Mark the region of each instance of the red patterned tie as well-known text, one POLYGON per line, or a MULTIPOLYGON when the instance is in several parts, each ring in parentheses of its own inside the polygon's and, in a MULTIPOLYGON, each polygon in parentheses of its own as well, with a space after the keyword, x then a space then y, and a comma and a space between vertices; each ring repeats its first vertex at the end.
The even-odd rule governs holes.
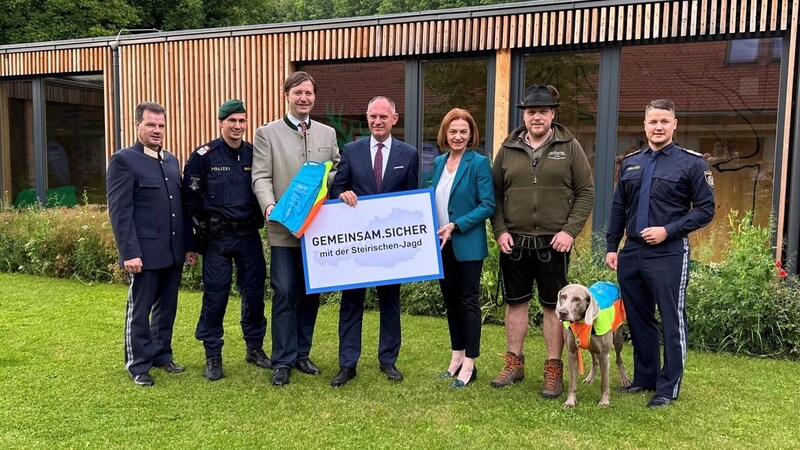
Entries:
POLYGON ((383 144, 379 142, 377 145, 377 150, 375 156, 374 165, 373 169, 375 182, 376 183, 377 191, 380 192, 382 185, 382 175, 383 169, 382 152, 383 144))

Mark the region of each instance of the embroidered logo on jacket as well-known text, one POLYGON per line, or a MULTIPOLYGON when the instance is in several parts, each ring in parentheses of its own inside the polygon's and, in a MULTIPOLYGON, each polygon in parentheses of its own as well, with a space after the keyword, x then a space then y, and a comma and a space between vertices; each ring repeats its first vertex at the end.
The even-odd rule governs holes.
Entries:
POLYGON ((548 159, 558 160, 562 160, 566 159, 566 152, 562 151, 553 151, 547 154, 548 159))
POLYGON ((704 177, 707 184, 713 189, 714 187, 714 181, 711 169, 707 171, 704 171, 704 177))

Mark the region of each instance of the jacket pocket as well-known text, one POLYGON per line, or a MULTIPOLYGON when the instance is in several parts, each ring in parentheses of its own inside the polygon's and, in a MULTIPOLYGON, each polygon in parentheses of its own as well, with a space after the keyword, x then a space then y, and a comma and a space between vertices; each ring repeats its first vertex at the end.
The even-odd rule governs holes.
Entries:
POLYGON ((662 173, 655 173, 652 179, 651 186, 651 198, 659 200, 674 201, 680 189, 680 174, 662 173))
POLYGON ((157 189, 161 187, 162 183, 160 179, 152 178, 139 178, 138 181, 138 187, 145 189, 157 189))
POLYGON ((217 180, 207 179, 207 199, 209 205, 222 205, 224 202, 224 191, 221 183, 217 180))

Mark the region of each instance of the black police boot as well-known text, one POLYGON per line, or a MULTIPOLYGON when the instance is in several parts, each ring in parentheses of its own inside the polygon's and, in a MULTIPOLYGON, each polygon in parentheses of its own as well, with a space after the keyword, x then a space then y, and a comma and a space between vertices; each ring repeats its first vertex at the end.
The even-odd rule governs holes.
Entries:
POLYGON ((223 377, 222 362, 222 355, 216 355, 207 358, 206 363, 206 367, 204 372, 204 376, 211 381, 217 381, 223 377))
POLYGON ((268 369, 272 369, 272 364, 270 360, 266 355, 262 348, 248 348, 246 352, 245 359, 246 363, 250 363, 262 368, 268 369))

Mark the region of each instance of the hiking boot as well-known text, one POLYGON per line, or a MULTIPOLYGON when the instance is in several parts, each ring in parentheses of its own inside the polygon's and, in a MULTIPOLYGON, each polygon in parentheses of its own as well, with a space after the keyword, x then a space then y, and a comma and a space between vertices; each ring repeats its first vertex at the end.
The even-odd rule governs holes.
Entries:
POLYGON ((544 362, 544 385, 540 395, 544 398, 551 399, 559 398, 563 391, 563 364, 561 360, 554 359, 550 359, 544 362))
POLYGON ((204 376, 211 381, 217 381, 223 377, 222 362, 222 355, 216 355, 207 358, 206 363, 206 367, 204 372, 204 376))
POLYGON ((504 367, 498 376, 491 382, 491 386, 497 388, 504 387, 523 380, 524 378, 524 355, 517 356, 515 353, 509 351, 502 355, 505 359, 505 363, 504 367))

